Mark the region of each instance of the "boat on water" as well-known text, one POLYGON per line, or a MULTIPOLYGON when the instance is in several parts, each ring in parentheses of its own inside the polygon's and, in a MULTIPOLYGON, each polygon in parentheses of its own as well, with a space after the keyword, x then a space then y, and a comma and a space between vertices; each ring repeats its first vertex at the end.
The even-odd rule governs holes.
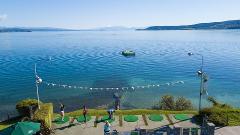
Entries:
POLYGON ((135 52, 130 50, 124 50, 123 52, 122 50, 122 55, 127 56, 135 56, 135 52))

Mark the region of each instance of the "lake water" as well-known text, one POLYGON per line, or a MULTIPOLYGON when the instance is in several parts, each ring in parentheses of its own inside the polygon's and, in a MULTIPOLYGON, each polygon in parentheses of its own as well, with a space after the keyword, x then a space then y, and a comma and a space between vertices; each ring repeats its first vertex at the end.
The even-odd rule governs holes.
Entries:
POLYGON ((75 110, 86 103, 90 108, 113 103, 112 94, 117 91, 123 94, 122 101, 123 108, 149 108, 160 99, 163 94, 171 94, 177 96, 184 96, 192 100, 196 107, 198 103, 199 91, 199 79, 195 73, 200 67, 201 59, 197 56, 188 57, 187 52, 200 53, 204 56, 204 70, 209 75, 208 88, 209 95, 213 96, 219 100, 240 108, 240 31, 236 30, 216 30, 211 31, 97 31, 63 32, 41 32, 19 33, 0 33, 0 117, 5 118, 8 113, 12 115, 16 114, 15 105, 17 101, 27 98, 36 98, 36 91, 34 73, 34 63, 37 63, 37 68, 39 76, 46 82, 71 85, 71 88, 65 88, 57 86, 47 86, 44 82, 39 86, 40 98, 43 102, 53 102, 56 108, 59 102, 65 103, 67 111, 75 110), (176 81, 184 81, 184 84, 169 85, 165 85, 158 87, 140 88, 130 89, 122 91, 118 90, 90 90, 89 88, 93 87, 106 88, 129 87, 141 85, 164 84, 176 81), (120 52, 126 49, 134 50, 137 56, 128 58, 122 56, 120 52), (86 89, 81 89, 77 87, 89 87, 86 89))

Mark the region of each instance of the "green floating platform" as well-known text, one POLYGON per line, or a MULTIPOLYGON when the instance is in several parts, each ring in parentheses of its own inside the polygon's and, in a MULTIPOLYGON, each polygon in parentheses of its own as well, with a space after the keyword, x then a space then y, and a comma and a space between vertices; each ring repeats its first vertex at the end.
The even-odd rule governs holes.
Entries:
POLYGON ((108 121, 110 123, 111 123, 116 120, 115 119, 113 116, 113 119, 109 119, 109 117, 110 116, 106 115, 102 117, 101 120, 101 121, 105 121, 103 122, 108 121))
POLYGON ((58 124, 63 124, 69 121, 69 117, 67 116, 65 116, 63 122, 62 119, 63 118, 59 117, 52 122, 58 124))
POLYGON ((124 116, 124 121, 129 122, 134 122, 138 121, 138 117, 134 115, 128 115, 124 116))
MULTIPOLYGON (((85 119, 83 115, 82 115, 78 117, 77 116, 77 121, 81 123, 82 122, 86 122, 84 121, 85 119)), ((86 117, 86 121, 90 121, 91 120, 91 116, 87 115, 86 117)))
POLYGON ((180 120, 181 121, 189 119, 189 116, 185 114, 176 114, 175 116, 174 114, 174 118, 177 120, 180 120))
POLYGON ((134 52, 130 50, 124 50, 126 51, 122 51, 122 55, 127 56, 135 56, 135 52, 134 52))
POLYGON ((153 114, 148 117, 150 119, 148 120, 154 121, 158 122, 156 121, 162 121, 163 120, 163 116, 159 114, 153 114))

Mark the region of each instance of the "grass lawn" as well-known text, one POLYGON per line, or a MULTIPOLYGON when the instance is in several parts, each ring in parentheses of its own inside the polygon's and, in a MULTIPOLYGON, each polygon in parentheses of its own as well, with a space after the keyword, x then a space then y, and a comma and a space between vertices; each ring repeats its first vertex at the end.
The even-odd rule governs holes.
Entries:
MULTIPOLYGON (((183 111, 173 111, 159 110, 143 109, 133 109, 131 110, 115 110, 117 111, 113 114, 116 115, 135 115, 152 114, 198 114, 198 112, 196 111, 191 110, 183 111)), ((93 116, 101 116, 108 115, 107 110, 93 109, 89 109, 88 111, 88 115, 93 116)), ((64 114, 67 116, 78 117, 82 115, 82 109, 78 110, 64 114)), ((56 116, 60 116, 59 114, 55 114, 55 119, 56 117, 56 116)))
POLYGON ((9 120, 1 122, 0 123, 0 130, 4 129, 12 125, 12 124, 16 124, 15 123, 20 121, 22 119, 20 117, 17 117, 13 118, 9 120))

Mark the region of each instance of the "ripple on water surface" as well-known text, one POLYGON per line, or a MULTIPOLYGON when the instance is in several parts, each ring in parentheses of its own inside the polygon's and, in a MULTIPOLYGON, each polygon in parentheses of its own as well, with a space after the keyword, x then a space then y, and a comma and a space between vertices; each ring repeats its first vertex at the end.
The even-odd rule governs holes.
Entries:
MULTIPOLYGON (((91 87, 119 87, 137 85, 160 83, 164 83, 173 81, 184 80, 185 84, 180 86, 143 89, 132 91, 124 91, 122 104, 129 108, 146 107, 152 106, 157 101, 161 95, 168 93, 178 96, 181 95, 190 98, 197 104, 198 95, 195 91, 199 89, 199 80, 196 76, 196 72, 200 66, 201 58, 195 55, 191 57, 187 56, 187 52, 198 52, 204 55, 204 70, 208 73, 210 80, 208 86, 209 94, 216 97, 220 100, 236 106, 240 104, 237 94, 239 96, 240 64, 240 36, 238 31, 162 31, 157 32, 141 31, 128 31, 122 32, 49 32, 15 33, 6 35, 0 34, 0 46, 0 96, 1 116, 5 116, 5 112, 9 112, 15 110, 15 103, 20 100, 28 97, 35 98, 34 72, 34 63, 38 64, 38 72, 44 81, 73 85, 91 87), (132 50, 136 52, 136 56, 128 58, 122 56, 121 51, 127 49, 132 50), (225 100, 232 95, 237 95, 232 97, 231 100, 225 100)), ((44 101, 57 103, 61 101, 65 103, 68 107, 68 111, 81 107, 82 104, 88 103, 89 106, 94 107, 105 104, 112 102, 112 95, 114 91, 92 91, 76 89, 53 88, 40 85, 40 97, 44 101), (98 99, 98 103, 94 106, 94 102, 90 102, 98 99)))

